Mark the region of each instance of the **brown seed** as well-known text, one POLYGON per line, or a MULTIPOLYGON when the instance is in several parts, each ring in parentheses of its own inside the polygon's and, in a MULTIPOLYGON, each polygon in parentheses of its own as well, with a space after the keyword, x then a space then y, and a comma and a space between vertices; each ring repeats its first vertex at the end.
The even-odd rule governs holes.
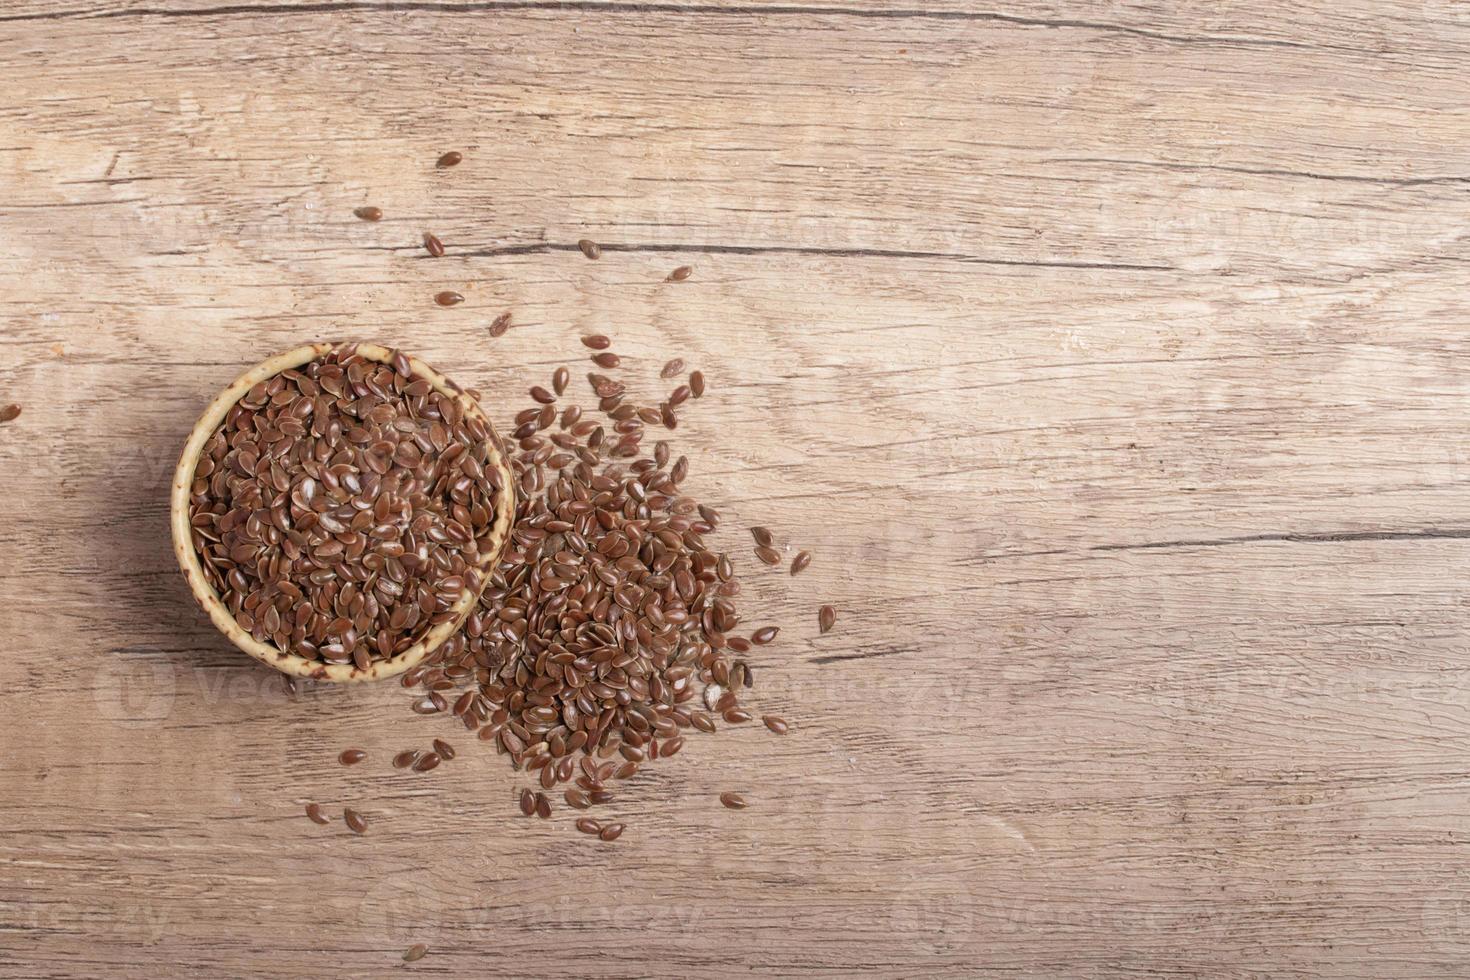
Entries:
POLYGON ((339 755, 339 763, 344 766, 349 766, 354 765, 366 758, 367 753, 362 750, 353 748, 344 750, 339 755))
POLYGON ((687 280, 693 272, 692 267, 686 265, 675 268, 668 276, 668 281, 679 282, 687 280))
POLYGON ((774 543, 774 539, 772 533, 766 528, 762 526, 752 526, 750 531, 757 545, 768 548, 772 547, 774 543))
POLYGON ((519 798, 519 804, 522 814, 528 817, 536 813, 537 803, 535 795, 530 789, 522 789, 519 798))
POLYGON ((452 291, 442 291, 434 295, 434 301, 442 307, 448 307, 456 305, 463 302, 464 298, 460 293, 452 291))
POLYGON ((786 721, 778 716, 770 715, 763 715, 762 720, 768 729, 779 735, 785 735, 788 731, 789 726, 786 721))
POLYGON ((683 372, 685 365, 685 361, 680 358, 676 358, 667 362, 662 369, 660 374, 661 378, 668 379, 675 377, 683 372))
POLYGON ((750 713, 740 709, 732 709, 723 711, 722 716, 727 723, 738 724, 751 721, 753 717, 750 713))
POLYGON ((460 151, 448 151, 439 157, 436 163, 436 167, 442 169, 452 167, 462 162, 463 156, 460 151))
POLYGON ((399 753, 393 758, 392 763, 393 767, 400 769, 407 768, 413 765, 418 759, 420 755, 419 750, 413 749, 409 749, 399 753))
POLYGON ((596 242, 585 238, 578 241, 578 247, 586 258, 593 260, 600 258, 601 252, 600 246, 596 242))
POLYGON ((585 335, 580 339, 584 346, 594 350, 605 350, 610 346, 611 342, 607 336, 598 334, 592 335, 585 335))
POLYGON ((427 772, 437 767, 441 761, 440 755, 435 752, 429 752, 420 757, 412 766, 413 771, 418 772, 427 772))
POLYGON ((319 825, 325 825, 330 822, 330 818, 326 816, 320 804, 314 802, 308 804, 305 809, 306 814, 311 821, 319 825))
POLYGON ((548 405, 556 401, 556 396, 544 388, 538 385, 531 388, 529 392, 532 399, 539 403, 548 405))
POLYGON ((751 642, 757 645, 766 645, 773 641, 780 631, 779 627, 771 626, 767 626, 758 629, 751 634, 750 638, 751 642))
POLYGON ((564 798, 568 805, 576 809, 583 810, 587 809, 591 804, 587 797, 583 792, 573 789, 567 789, 564 794, 564 798))
POLYGON ((765 564, 771 566, 778 565, 781 561, 781 556, 776 550, 770 547, 757 546, 754 550, 755 555, 765 564))
POLYGON ((20 405, 16 404, 9 404, 0 409, 0 423, 13 421, 21 415, 22 409, 20 405))
POLYGON ((413 962, 422 959, 426 954, 429 948, 424 944, 420 944, 411 945, 404 953, 402 959, 406 962, 413 962))
POLYGON ((695 399, 702 397, 705 391, 705 379, 701 371, 696 370, 690 374, 688 382, 691 390, 692 395, 695 399))
POLYGON ((748 804, 746 800, 741 794, 731 792, 721 793, 719 800, 726 808, 738 810, 746 808, 748 804))
POLYGON ((577 830, 585 834, 596 835, 600 833, 602 829, 600 822, 594 818, 584 817, 576 820, 575 825, 577 830))
POLYGON ((620 823, 613 823, 601 828, 599 835, 600 841, 609 842, 616 840, 622 835, 624 828, 624 824, 620 823))
POLYGON ((668 402, 664 402, 660 406, 661 419, 665 427, 672 430, 677 427, 677 419, 672 406, 668 402))
MULTIPOLYGON (((558 396, 564 393, 569 383, 569 372, 567 368, 563 366, 556 369, 553 375, 553 390, 558 396)), ((563 427, 567 427, 564 423, 563 427)), ((578 413, 580 416, 580 409, 578 413)))
POLYGON ((617 354, 610 352, 602 352, 591 356, 591 359, 599 366, 609 369, 619 367, 621 360, 617 354))
POLYGON ((793 559, 790 569, 790 574, 795 575, 799 573, 809 566, 812 559, 812 554, 808 551, 800 551, 793 559))
POLYGON ((436 236, 431 233, 425 232, 423 235, 423 242, 424 246, 430 255, 434 257, 442 257, 445 253, 445 249, 441 240, 436 236))
POLYGON ((512 319, 511 313, 507 311, 497 316, 490 325, 488 332, 491 337, 498 337, 502 336, 507 332, 512 319))
POLYGON ((349 807, 344 810, 344 820, 347 826, 356 834, 360 835, 364 834, 367 828, 367 823, 361 814, 349 807))
POLYGON ((362 220, 370 222, 376 222, 382 219, 383 213, 381 209, 375 206, 363 206, 355 209, 353 213, 357 217, 362 220))
POLYGON ((824 605, 820 607, 818 616, 819 626, 819 633, 824 634, 831 630, 836 621, 836 609, 831 605, 824 605))
POLYGON ((552 812, 551 804, 547 796, 543 793, 539 792, 535 794, 536 813, 542 819, 549 819, 552 812))
POLYGON ((449 761, 455 758, 456 752, 452 745, 441 739, 435 738, 432 742, 434 750, 443 761, 449 761))

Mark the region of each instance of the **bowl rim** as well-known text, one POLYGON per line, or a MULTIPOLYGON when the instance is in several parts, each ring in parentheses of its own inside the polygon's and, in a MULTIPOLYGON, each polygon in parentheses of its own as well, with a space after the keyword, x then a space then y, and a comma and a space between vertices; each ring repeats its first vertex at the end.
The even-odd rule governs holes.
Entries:
POLYGON ((289 369, 298 368, 331 351, 351 347, 367 359, 388 364, 399 350, 378 344, 341 341, 308 344, 271 356, 247 370, 210 402, 190 432, 173 477, 170 500, 170 524, 175 554, 194 598, 222 634, 246 654, 286 674, 343 684, 393 678, 418 664, 462 627, 485 587, 508 542, 515 511, 515 483, 498 435, 479 404, 448 378, 423 361, 402 351, 415 375, 429 381, 435 389, 459 402, 465 413, 482 420, 490 434, 491 460, 502 480, 495 497, 496 513, 489 535, 494 544, 481 555, 479 586, 467 586, 451 608, 455 617, 431 628, 418 643, 390 659, 373 662, 365 671, 352 664, 325 664, 259 641, 240 626, 206 578, 190 534, 189 501, 194 474, 203 449, 238 400, 256 384, 289 369))

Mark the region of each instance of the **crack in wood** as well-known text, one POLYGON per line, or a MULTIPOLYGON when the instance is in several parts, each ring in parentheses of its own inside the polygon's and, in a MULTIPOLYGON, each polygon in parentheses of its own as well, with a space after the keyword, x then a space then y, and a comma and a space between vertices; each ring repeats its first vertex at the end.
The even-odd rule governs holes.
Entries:
POLYGON ((1427 529, 1419 531, 1379 531, 1302 533, 1282 532, 1210 539, 1183 539, 1167 541, 1094 545, 1087 550, 1095 552, 1146 550, 1192 547, 1218 547, 1257 543, 1334 543, 1376 541, 1435 540, 1451 540, 1470 539, 1470 528, 1452 528, 1448 529, 1427 529))
POLYGON ((817 665, 822 665, 845 661, 859 660, 898 655, 913 651, 898 649, 889 649, 863 653, 832 655, 814 658, 810 662, 817 665))
MULTIPOLYGON (((858 247, 834 247, 767 245, 727 245, 704 243, 598 243, 603 252, 650 253, 693 253, 745 255, 788 254, 843 258, 935 259, 982 265, 1024 267, 1088 269, 1119 271, 1145 271, 1178 272, 1177 266, 1076 260, 1036 260, 985 258, 968 254, 858 247)), ((477 257, 581 251, 576 243, 542 243, 455 250, 456 256, 477 257)), ((392 251, 422 251, 417 245, 388 249, 392 251)), ((423 254, 422 259, 433 262, 432 257, 423 254)))
POLYGON ((140 18, 152 16, 172 18, 267 14, 278 16, 360 11, 465 13, 520 10, 645 15, 651 13, 737 17, 807 16, 894 20, 927 20, 985 22, 1023 27, 1090 30, 1183 44, 1343 51, 1370 54, 1382 53, 1349 46, 1246 36, 1177 34, 1126 25, 1079 19, 1030 17, 985 11, 927 10, 912 8, 870 9, 860 7, 762 4, 735 8, 713 4, 658 2, 611 3, 592 0, 479 0, 459 4, 425 0, 342 0, 338 2, 312 2, 289 7, 262 3, 241 3, 192 8, 137 7, 113 10, 82 10, 0 16, 0 22, 39 20, 140 18))

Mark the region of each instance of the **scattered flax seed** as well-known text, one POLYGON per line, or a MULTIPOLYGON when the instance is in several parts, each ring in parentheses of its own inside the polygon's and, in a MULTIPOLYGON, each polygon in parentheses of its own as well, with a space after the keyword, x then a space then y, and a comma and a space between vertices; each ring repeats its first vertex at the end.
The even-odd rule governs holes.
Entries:
POLYGON ((530 789, 522 789, 519 798, 519 804, 522 814, 527 817, 531 816, 536 812, 537 806, 535 795, 530 789))
POLYGON ((443 761, 449 761, 455 758, 456 751, 451 744, 441 739, 436 738, 431 742, 435 751, 443 761))
POLYGON ((599 835, 602 829, 600 822, 593 818, 584 817, 577 820, 575 825, 577 830, 585 834, 594 835, 599 835))
MULTIPOLYGON (((559 396, 565 392, 569 382, 569 370, 565 366, 556 368, 552 380, 554 393, 559 396)), ((567 411, 570 412, 573 408, 577 408, 577 415, 580 416, 580 409, 575 406, 570 406, 567 411)), ((562 428, 565 428, 571 423, 563 422, 562 428)))
POLYGON ((344 820, 347 826, 356 834, 360 835, 364 834, 367 828, 367 823, 360 813, 350 808, 344 809, 344 820))
POLYGON ((452 167, 462 162, 463 156, 460 151, 449 151, 440 156, 436 162, 436 167, 442 169, 452 167))
POLYGON ((591 359, 599 366, 608 369, 619 367, 621 360, 617 354, 610 352, 603 352, 593 355, 591 359))
POLYGON ((429 948, 424 944, 416 944, 409 947, 404 953, 402 958, 406 962, 413 962, 423 958, 426 954, 429 948))
POLYGON ((719 798, 721 803, 727 808, 736 810, 745 809, 748 805, 746 799, 740 794, 731 792, 721 793, 719 798))
POLYGON ((364 221, 372 222, 376 222, 381 220, 383 213, 381 209, 375 206, 367 206, 356 208, 353 213, 358 218, 364 221))
POLYGON ((780 631, 779 627, 771 626, 767 626, 756 630, 751 635, 750 640, 757 645, 766 645, 773 641, 780 631))
POLYGON ((580 239, 577 244, 584 256, 591 260, 595 260, 601 257, 601 247, 595 242, 589 239, 580 239))
POLYGON ((439 305, 443 307, 448 307, 456 305, 464 301, 463 295, 454 291, 441 291, 434 296, 434 301, 439 305))
POLYGON ((393 767, 399 769, 407 768, 413 765, 418 759, 421 753, 415 749, 409 749, 399 753, 393 758, 392 763, 393 767))
POLYGON ((670 379, 682 373, 685 366, 685 361, 680 358, 674 358, 665 364, 660 373, 660 377, 664 379, 670 379))
POLYGON ((836 609, 831 605, 823 605, 819 610, 819 632, 822 634, 828 633, 835 623, 836 617, 836 609))
POLYGON ((615 841, 622 835, 624 828, 624 824, 620 823, 613 823, 601 828, 599 835, 600 840, 607 842, 615 841))
POLYGON ((766 715, 761 718, 763 722, 769 730, 778 735, 783 735, 787 734, 789 727, 787 722, 779 716, 770 715, 766 715))
POLYGON ((773 566, 780 564, 781 559, 780 555, 774 548, 763 546, 759 546, 754 549, 755 554, 763 563, 773 566))
POLYGON ((542 819, 550 819, 552 811, 551 805, 549 799, 545 793, 537 792, 535 795, 535 813, 542 819))
POLYGON ((768 548, 773 546, 774 540, 772 533, 766 528, 762 526, 754 526, 749 529, 757 545, 768 548))
POLYGON ((687 265, 675 268, 667 277, 667 281, 680 282, 687 280, 693 272, 692 267, 687 265))
POLYGON ((423 242, 424 246, 430 255, 434 257, 442 257, 445 253, 445 249, 443 243, 438 237, 426 231, 423 235, 423 242))
POLYGON ((22 412, 21 406, 17 404, 9 404, 0 409, 0 423, 9 422, 14 420, 20 416, 22 412))
POLYGON ((308 804, 305 809, 305 813, 312 822, 321 825, 326 825, 331 821, 325 814, 320 804, 314 802, 308 804))
POLYGON ((701 371, 696 370, 689 375, 689 385, 694 398, 700 398, 705 392, 705 378, 701 371))
POLYGON ((808 567, 812 559, 812 553, 804 550, 799 552, 793 559, 790 570, 790 574, 794 576, 808 567))
POLYGON ((580 339, 584 346, 594 350, 605 350, 610 346, 611 342, 607 336, 599 334, 585 335, 580 339))
POLYGON ((366 758, 367 753, 363 750, 354 748, 343 750, 339 755, 339 761, 341 765, 346 766, 354 765, 366 758))
POLYGON ((437 767, 441 763, 441 758, 436 752, 429 752, 420 757, 412 766, 413 771, 418 772, 427 772, 437 767))
POLYGON ((495 319, 491 324, 488 331, 491 337, 499 337, 504 335, 507 331, 510 325, 512 317, 511 312, 507 311, 499 315, 495 319))

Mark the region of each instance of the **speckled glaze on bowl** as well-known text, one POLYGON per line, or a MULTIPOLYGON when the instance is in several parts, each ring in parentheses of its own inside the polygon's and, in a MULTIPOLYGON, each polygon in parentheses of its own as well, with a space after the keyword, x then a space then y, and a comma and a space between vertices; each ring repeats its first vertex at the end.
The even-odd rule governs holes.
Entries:
MULTIPOLYGON (((218 629, 237 647, 257 660, 287 674, 326 681, 348 683, 390 678, 410 669, 461 628, 479 598, 479 594, 499 560, 509 537, 515 510, 515 482, 493 427, 476 401, 438 371, 414 357, 408 356, 414 374, 429 381, 438 391, 459 401, 466 415, 480 419, 492 433, 489 464, 499 472, 501 487, 495 498, 495 519, 488 536, 493 544, 480 556, 481 585, 477 588, 467 587, 451 608, 455 617, 430 629, 419 642, 390 659, 373 662, 365 671, 352 664, 325 664, 256 640, 250 633, 240 627, 205 576, 190 536, 189 509, 190 490, 200 455, 235 403, 258 383, 286 370, 300 367, 344 344, 324 342, 301 347, 273 356, 246 372, 210 403, 191 432, 175 472, 171 492, 171 525, 174 551, 194 597, 218 629)), ((357 343, 356 351, 366 359, 389 364, 394 351, 378 345, 357 343)))

